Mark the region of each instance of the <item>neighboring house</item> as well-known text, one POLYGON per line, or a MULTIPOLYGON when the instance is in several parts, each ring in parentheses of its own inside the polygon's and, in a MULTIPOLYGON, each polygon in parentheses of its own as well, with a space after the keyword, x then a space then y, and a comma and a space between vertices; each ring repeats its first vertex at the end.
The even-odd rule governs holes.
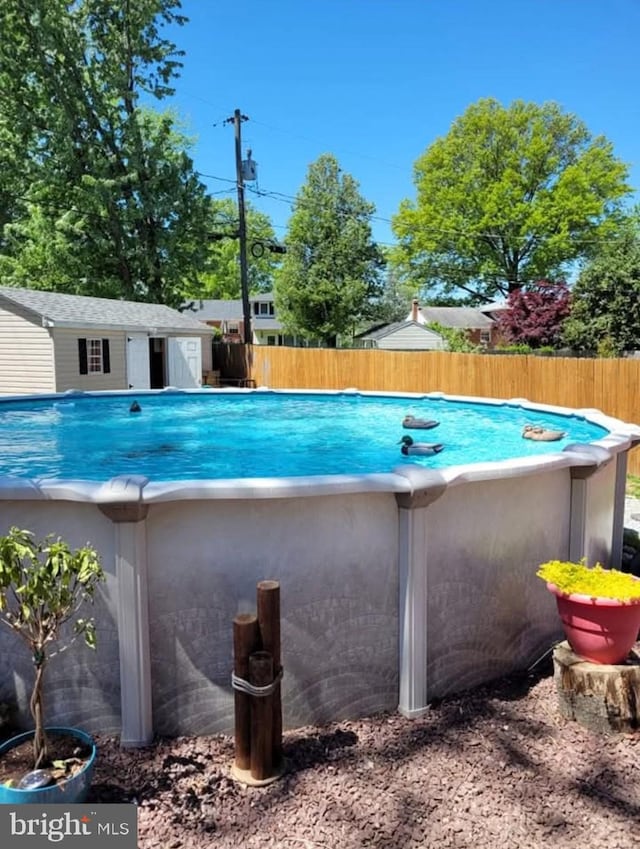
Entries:
POLYGON ((406 320, 412 320, 422 325, 430 325, 437 324, 441 327, 463 331, 471 343, 491 349, 501 338, 495 321, 484 313, 481 309, 470 307, 420 307, 418 302, 415 298, 412 303, 412 310, 406 320))
POLYGON ((244 343, 244 330, 243 309, 242 300, 223 300, 201 299, 189 303, 183 306, 183 315, 187 315, 207 325, 220 331, 221 337, 218 341, 244 343))
POLYGON ((168 386, 187 388, 201 386, 203 373, 211 369, 211 334, 199 321, 167 306, 0 286, 0 393, 15 394, 60 392, 70 390, 111 390, 161 388, 168 386))
POLYGON ((414 320, 408 320, 375 327, 354 337, 354 343, 356 347, 385 349, 386 350, 447 350, 446 340, 439 334, 414 320))
MULTIPOLYGON (((222 300, 204 299, 195 301, 185 306, 185 312, 210 326, 220 330, 223 342, 245 342, 243 307, 241 299, 233 300, 222 300)), ((252 345, 284 346, 306 346, 308 343, 298 337, 283 332, 283 327, 275 315, 274 298, 272 292, 250 296, 250 306, 252 329, 252 345)))
POLYGON ((497 321, 503 313, 510 309, 509 304, 505 301, 501 301, 482 305, 477 308, 488 317, 497 321))

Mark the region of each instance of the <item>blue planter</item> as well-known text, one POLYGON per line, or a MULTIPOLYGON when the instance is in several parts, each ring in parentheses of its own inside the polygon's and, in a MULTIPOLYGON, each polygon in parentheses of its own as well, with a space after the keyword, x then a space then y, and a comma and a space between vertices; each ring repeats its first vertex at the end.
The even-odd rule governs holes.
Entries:
MULTIPOLYGON (((60 784, 36 789, 26 789, 10 788, 0 785, 0 804, 8 804, 12 805, 30 803, 41 804, 64 803, 70 804, 83 801, 89 789, 92 779, 97 751, 96 745, 90 735, 80 729, 61 727, 46 728, 47 735, 59 734, 74 737, 91 748, 91 756, 85 767, 79 773, 60 784)), ((6 752, 25 741, 33 738, 33 730, 13 737, 0 746, 0 758, 6 752)))

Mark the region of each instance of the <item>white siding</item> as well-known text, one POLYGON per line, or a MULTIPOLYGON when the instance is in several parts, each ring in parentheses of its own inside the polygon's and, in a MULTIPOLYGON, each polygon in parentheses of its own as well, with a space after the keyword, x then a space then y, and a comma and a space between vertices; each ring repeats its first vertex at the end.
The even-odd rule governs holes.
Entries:
POLYGON ((17 307, 13 312, 0 308, 0 394, 24 394, 54 392, 55 388, 53 352, 53 343, 47 329, 27 318, 25 311, 17 307))
POLYGON ((383 337, 378 340, 378 348, 389 350, 447 350, 446 341, 438 334, 415 325, 411 325, 400 329, 383 337))
POLYGON ((104 390, 122 390, 127 389, 125 357, 125 333, 121 331, 93 328, 89 330, 58 328, 53 330, 55 350, 56 391, 63 392, 72 389, 91 391, 104 390), (109 339, 110 361, 110 374, 80 374, 78 346, 78 338, 90 338, 109 339))

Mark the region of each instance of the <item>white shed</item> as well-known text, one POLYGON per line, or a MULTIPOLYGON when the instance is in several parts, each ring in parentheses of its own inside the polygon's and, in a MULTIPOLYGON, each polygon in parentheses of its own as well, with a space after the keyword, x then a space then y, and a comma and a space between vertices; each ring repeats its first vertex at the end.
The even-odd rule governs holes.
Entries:
POLYGON ((61 392, 71 389, 94 390, 152 389, 165 387, 192 388, 202 385, 202 373, 211 369, 211 330, 196 319, 163 305, 82 296, 43 291, 0 286, 0 394, 17 394, 61 392))

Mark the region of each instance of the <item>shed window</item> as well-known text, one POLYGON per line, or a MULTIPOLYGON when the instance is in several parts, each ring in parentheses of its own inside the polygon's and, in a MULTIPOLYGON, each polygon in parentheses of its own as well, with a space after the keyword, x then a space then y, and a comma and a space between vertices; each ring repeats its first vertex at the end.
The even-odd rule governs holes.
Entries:
POLYGON ((110 373, 110 360, 109 339, 92 339, 78 338, 79 368, 80 374, 106 374, 110 373))
POLYGON ((88 339, 88 373, 102 373, 102 340, 98 339, 88 339))

